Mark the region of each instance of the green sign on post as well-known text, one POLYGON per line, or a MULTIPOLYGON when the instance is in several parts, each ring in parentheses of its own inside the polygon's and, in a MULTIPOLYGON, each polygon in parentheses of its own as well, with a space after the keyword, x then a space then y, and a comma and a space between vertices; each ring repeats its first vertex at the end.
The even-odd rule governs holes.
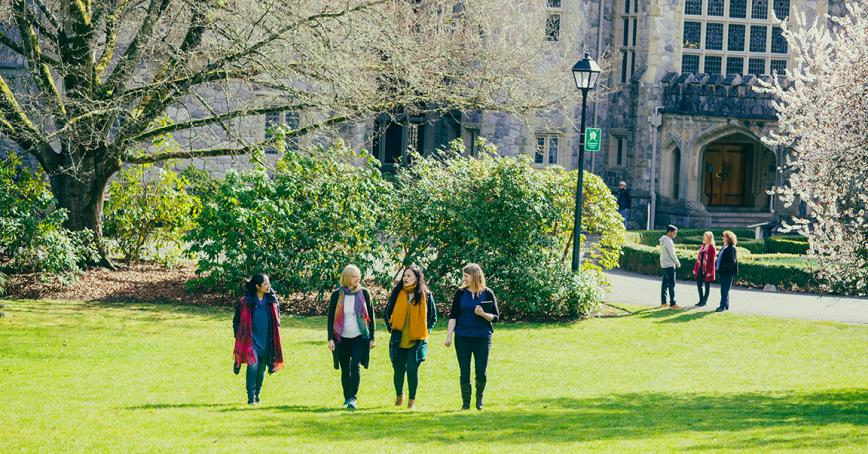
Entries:
POLYGON ((601 134, 601 130, 597 128, 585 128, 585 134, 584 145, 585 151, 592 152, 596 152, 600 151, 601 134))

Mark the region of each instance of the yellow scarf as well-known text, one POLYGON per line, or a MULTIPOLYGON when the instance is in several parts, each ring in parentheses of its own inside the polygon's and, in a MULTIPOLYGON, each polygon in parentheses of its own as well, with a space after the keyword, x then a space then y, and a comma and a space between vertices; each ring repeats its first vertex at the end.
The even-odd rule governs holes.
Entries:
POLYGON ((403 330, 406 316, 410 316, 409 327, 410 340, 427 340, 429 335, 427 327, 427 303, 425 293, 422 291, 421 301, 417 304, 408 305, 408 294, 412 293, 416 286, 411 287, 406 287, 399 292, 397 298, 390 321, 392 329, 403 330))

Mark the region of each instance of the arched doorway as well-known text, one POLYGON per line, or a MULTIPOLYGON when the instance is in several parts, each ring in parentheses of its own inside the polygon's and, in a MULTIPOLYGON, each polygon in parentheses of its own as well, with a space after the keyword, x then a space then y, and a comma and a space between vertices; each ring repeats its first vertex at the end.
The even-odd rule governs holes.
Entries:
POLYGON ((755 138, 742 133, 734 133, 715 140, 704 147, 701 167, 702 171, 701 184, 701 201, 706 207, 713 208, 717 207, 769 209, 769 197, 766 192, 774 183, 776 161, 773 153, 755 138))

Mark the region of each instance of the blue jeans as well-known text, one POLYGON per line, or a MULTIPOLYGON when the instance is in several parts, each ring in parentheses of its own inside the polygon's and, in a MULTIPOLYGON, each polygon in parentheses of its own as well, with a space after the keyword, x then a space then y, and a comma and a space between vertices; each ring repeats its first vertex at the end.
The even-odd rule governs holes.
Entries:
POLYGON ((675 282, 676 268, 673 267, 662 268, 661 297, 661 304, 666 304, 666 294, 668 289, 670 305, 676 305, 675 294, 675 282))
POLYGON ((619 212, 623 219, 623 223, 626 227, 626 224, 629 212, 629 209, 620 209, 619 212))
POLYGON ((718 277, 721 287, 721 299, 719 307, 725 309, 729 309, 729 294, 734 278, 734 274, 719 274, 718 277))
POLYGON ((270 357, 271 355, 255 351, 257 358, 256 364, 252 365, 248 364, 246 371, 246 390, 247 388, 248 399, 259 396, 264 379, 265 374, 269 367, 270 357))

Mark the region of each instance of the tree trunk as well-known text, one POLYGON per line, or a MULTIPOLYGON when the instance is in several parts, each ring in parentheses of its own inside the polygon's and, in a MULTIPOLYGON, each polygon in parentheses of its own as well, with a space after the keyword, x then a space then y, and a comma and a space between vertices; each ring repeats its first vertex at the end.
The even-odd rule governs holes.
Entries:
POLYGON ((114 267, 108 256, 107 250, 103 240, 102 225, 103 195, 110 175, 101 175, 93 170, 89 172, 78 172, 85 177, 78 177, 66 174, 58 174, 50 177, 51 190, 57 202, 58 207, 67 210, 68 216, 65 225, 69 230, 78 231, 89 229, 93 234, 93 240, 99 253, 99 261, 90 265, 114 267))

